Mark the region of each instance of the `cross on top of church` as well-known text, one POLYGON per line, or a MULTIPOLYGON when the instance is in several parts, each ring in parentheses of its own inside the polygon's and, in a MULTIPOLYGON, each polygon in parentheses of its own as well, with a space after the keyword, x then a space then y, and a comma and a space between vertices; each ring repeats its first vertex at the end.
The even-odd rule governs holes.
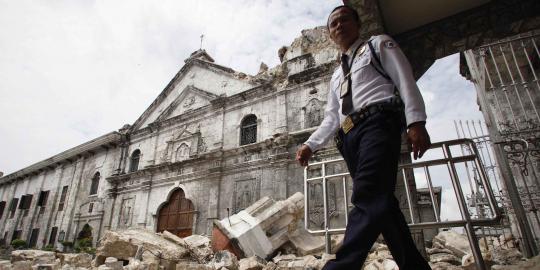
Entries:
POLYGON ((204 35, 205 34, 201 34, 200 39, 200 48, 202 51, 202 46, 204 35))

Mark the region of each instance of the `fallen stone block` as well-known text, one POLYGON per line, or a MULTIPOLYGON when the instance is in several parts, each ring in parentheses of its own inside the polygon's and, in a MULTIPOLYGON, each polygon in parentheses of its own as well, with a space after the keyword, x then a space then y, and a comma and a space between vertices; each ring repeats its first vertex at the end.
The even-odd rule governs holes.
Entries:
POLYGON ((394 260, 388 259, 380 259, 371 262, 364 267, 363 270, 399 270, 398 266, 397 265, 394 260))
POLYGON ((7 270, 12 268, 12 265, 10 261, 6 260, 0 260, 0 270, 7 270))
POLYGON ((224 251, 219 251, 214 254, 214 258, 212 260, 209 264, 211 266, 215 269, 219 269, 224 268, 231 270, 237 270, 239 266, 238 260, 236 256, 232 253, 226 250, 222 250, 224 251))
POLYGON ((123 263, 122 261, 118 261, 118 259, 114 257, 107 257, 105 260, 105 265, 110 268, 114 270, 122 270, 123 268, 123 263))
POLYGON ((13 263, 19 261, 30 261, 32 265, 39 264, 52 264, 56 262, 55 253, 50 251, 34 250, 16 250, 11 252, 11 262, 13 263))
POLYGON ((63 264, 67 264, 73 267, 78 267, 91 268, 92 259, 92 255, 85 253, 64 253, 66 254, 61 254, 63 258, 63 264))
POLYGON ((500 265, 509 265, 516 264, 523 260, 525 260, 524 259, 521 253, 517 249, 513 248, 506 249, 502 247, 496 247, 491 250, 491 257, 494 263, 500 265))
POLYGON ((453 265, 449 263, 445 262, 439 262, 435 263, 429 262, 429 264, 432 269, 433 270, 463 270, 463 268, 459 266, 453 265))
MULTIPOLYGON (((288 236, 291 243, 296 250, 296 254, 304 256, 305 255, 311 255, 318 254, 322 253, 325 249, 325 241, 324 236, 316 236, 312 235, 304 229, 300 228, 295 231, 291 232, 288 236)), ((332 243, 332 247, 335 246, 335 243, 332 243)))
POLYGON ((261 270, 266 266, 267 262, 263 259, 257 256, 252 256, 252 257, 241 259, 239 262, 239 270, 261 270))
POLYGON ((57 270, 61 269, 60 265, 59 263, 55 263, 53 264, 39 264, 32 266, 32 269, 35 270, 57 270))
POLYGON ((15 270, 32 270, 32 262, 30 261, 16 261, 12 263, 12 269, 15 270))
POLYGON ((287 256, 282 256, 277 261, 273 261, 277 264, 279 270, 284 269, 292 270, 295 269, 320 269, 320 262, 318 259, 311 255, 301 257, 297 257, 293 255, 293 257, 285 255, 287 256))
POLYGON ((143 262, 137 259, 133 258, 131 258, 128 264, 129 265, 124 266, 123 270, 159 270, 159 268, 160 268, 158 264, 153 262, 143 262))
POLYGON ((161 264, 166 267, 170 267, 170 263, 173 262, 173 268, 175 263, 188 256, 188 250, 177 244, 172 242, 149 230, 137 229, 119 231, 106 231, 96 251, 95 266, 99 266, 105 263, 106 257, 113 257, 122 260, 129 261, 130 258, 135 257, 141 252, 142 261, 152 263, 161 264), (164 265, 166 263, 169 265, 164 265))
POLYGON ((433 238, 433 243, 437 242, 444 246, 447 249, 451 250, 456 256, 460 258, 467 254, 470 254, 471 252, 467 236, 456 232, 452 230, 447 231, 443 231, 438 234, 433 238))
POLYGON ((278 268, 277 264, 276 264, 273 262, 268 262, 267 265, 261 270, 276 270, 278 268))
POLYGON ((215 268, 211 266, 203 264, 200 264, 196 262, 188 261, 183 261, 176 264, 176 270, 214 270, 215 268))
MULTIPOLYGON (((462 269, 467 270, 475 270, 477 269, 475 259, 473 255, 471 254, 466 254, 466 255, 462 257, 462 261, 461 263, 462 269)), ((488 251, 488 253, 482 254, 483 259, 485 264, 488 269, 493 263, 491 259, 491 255, 488 251)))
POLYGON ((187 249, 191 258, 202 264, 208 262, 213 254, 213 251, 210 245, 210 239, 204 236, 198 235, 192 235, 185 238, 181 238, 165 230, 161 235, 166 239, 175 243, 187 249))
POLYGON ((452 254, 444 253, 437 253, 430 255, 429 258, 430 261, 435 263, 440 262, 446 262, 455 265, 462 265, 462 263, 461 258, 459 258, 452 254))
POLYGON ((288 233, 296 229, 298 220, 302 217, 304 195, 301 193, 296 193, 286 200, 280 201, 275 201, 269 197, 265 197, 256 202, 252 205, 236 214, 224 219, 214 222, 212 241, 212 247, 214 251, 223 250, 228 250, 235 254, 239 259, 256 255, 263 258, 267 258, 271 254, 278 248, 289 240, 288 233))
POLYGON ((531 258, 526 261, 524 261, 520 262, 515 265, 493 265, 490 270, 540 270, 540 255, 531 258))

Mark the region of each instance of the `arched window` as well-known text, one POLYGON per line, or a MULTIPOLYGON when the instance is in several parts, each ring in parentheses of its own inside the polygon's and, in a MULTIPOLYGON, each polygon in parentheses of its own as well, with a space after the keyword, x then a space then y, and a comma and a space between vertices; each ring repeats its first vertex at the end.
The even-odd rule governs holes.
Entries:
POLYGON ((96 172, 93 177, 91 181, 90 193, 88 194, 93 195, 97 194, 98 188, 99 187, 100 173, 98 172, 96 172))
POLYGON ((138 149, 134 151, 131 156, 130 163, 129 172, 134 172, 138 170, 138 167, 141 153, 142 152, 138 149))
POLYGON ((243 119, 241 123, 240 140, 240 145, 244 145, 248 144, 255 143, 257 138, 257 117, 254 115, 248 115, 243 119))
POLYGON ((180 161, 185 160, 189 157, 190 151, 190 149, 188 145, 184 143, 183 142, 177 150, 176 153, 176 161, 180 161))

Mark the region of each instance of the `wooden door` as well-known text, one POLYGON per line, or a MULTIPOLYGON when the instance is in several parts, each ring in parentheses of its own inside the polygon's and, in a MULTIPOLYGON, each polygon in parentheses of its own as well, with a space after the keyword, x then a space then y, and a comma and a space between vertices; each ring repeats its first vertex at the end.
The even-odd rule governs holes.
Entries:
POLYGON ((166 230, 180 237, 186 237, 192 234, 194 208, 192 202, 188 199, 185 198, 185 192, 181 189, 177 189, 170 197, 170 199, 160 208, 158 216, 158 232, 162 232, 166 230))

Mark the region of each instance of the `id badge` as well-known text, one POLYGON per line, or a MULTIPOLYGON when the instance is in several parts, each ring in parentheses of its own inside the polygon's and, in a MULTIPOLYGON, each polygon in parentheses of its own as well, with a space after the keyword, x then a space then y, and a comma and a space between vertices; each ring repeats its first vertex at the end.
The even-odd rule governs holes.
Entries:
POLYGON ((348 84, 348 80, 346 76, 345 78, 341 84, 340 91, 340 97, 342 98, 348 94, 349 89, 348 84))

